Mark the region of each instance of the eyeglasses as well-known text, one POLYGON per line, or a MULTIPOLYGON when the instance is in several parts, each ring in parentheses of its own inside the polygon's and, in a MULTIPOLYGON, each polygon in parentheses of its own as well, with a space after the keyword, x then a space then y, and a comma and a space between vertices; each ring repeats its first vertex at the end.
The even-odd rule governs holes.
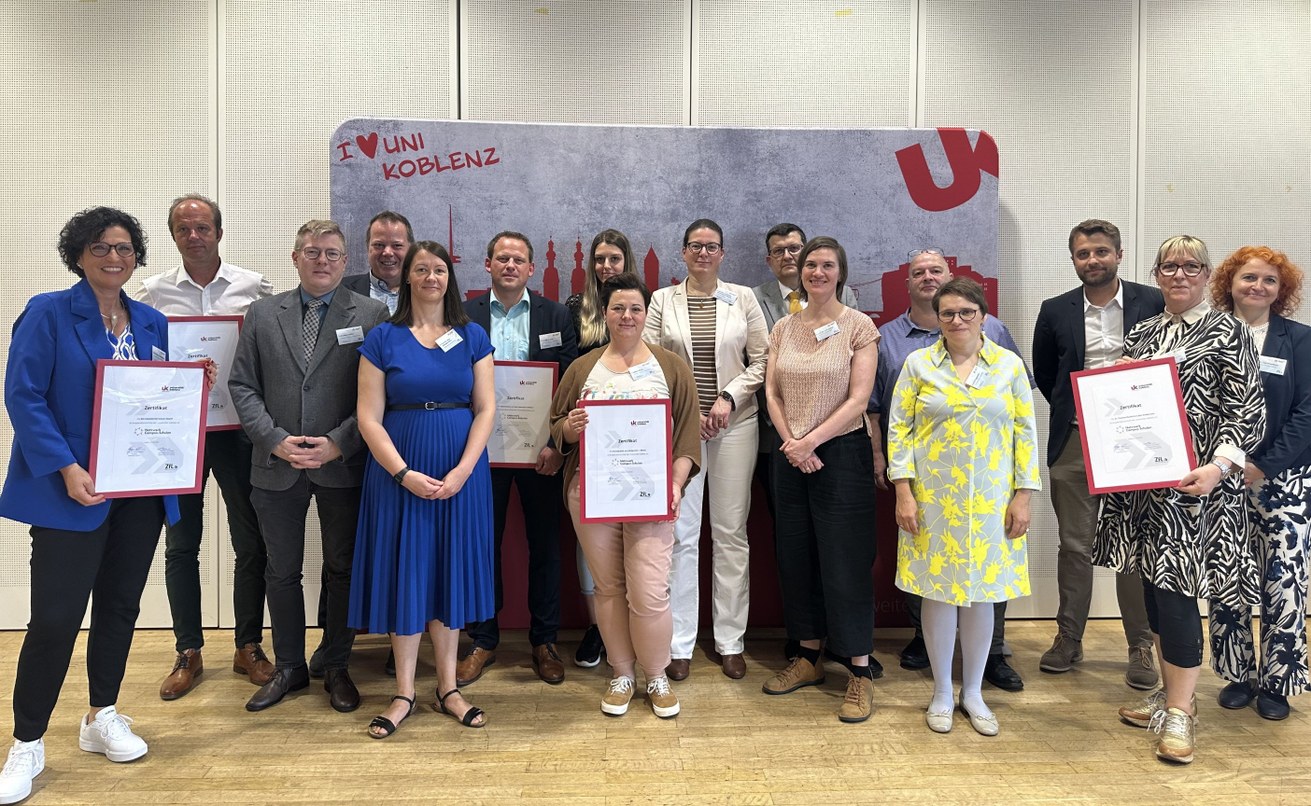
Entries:
POLYGON ((719 254, 722 249, 721 244, 715 243, 708 243, 704 244, 695 242, 690 242, 685 245, 685 249, 689 250, 695 253, 703 252, 708 255, 714 255, 719 254))
POLYGON ((136 253, 135 247, 130 243, 125 243, 111 244, 103 242, 96 242, 89 245, 88 249, 91 254, 98 257, 104 257, 109 255, 111 251, 116 252, 118 256, 126 258, 134 256, 136 253))
POLYGON ((1155 270, 1163 276, 1172 277, 1182 270, 1186 277, 1196 277, 1207 267, 1203 264, 1192 260, 1181 264, 1170 262, 1159 264, 1155 270))
POLYGON ((980 309, 963 309, 959 310, 949 310, 939 311, 936 316, 941 323, 950 323, 954 318, 958 318, 963 322, 970 322, 974 320, 980 309))
POLYGON ((325 257, 330 262, 337 262, 345 257, 345 253, 340 250, 332 248, 324 250, 314 247, 300 249, 300 253, 306 258, 313 261, 318 260, 321 256, 325 257))
POLYGON ((780 258, 785 255, 797 256, 804 246, 797 244, 792 244, 785 246, 780 246, 769 249, 768 253, 770 257, 776 258, 780 258))
POLYGON ((907 256, 911 259, 923 254, 927 254, 939 256, 944 256, 944 253, 942 249, 938 247, 928 247, 924 248, 910 250, 907 256))

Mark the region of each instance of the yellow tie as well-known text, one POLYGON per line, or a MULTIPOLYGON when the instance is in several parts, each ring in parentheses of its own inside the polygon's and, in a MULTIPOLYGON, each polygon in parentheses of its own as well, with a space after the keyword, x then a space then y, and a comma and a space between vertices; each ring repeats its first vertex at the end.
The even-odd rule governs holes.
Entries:
POLYGON ((791 315, 798 314, 802 309, 799 291, 794 290, 787 295, 788 305, 788 313, 791 315))

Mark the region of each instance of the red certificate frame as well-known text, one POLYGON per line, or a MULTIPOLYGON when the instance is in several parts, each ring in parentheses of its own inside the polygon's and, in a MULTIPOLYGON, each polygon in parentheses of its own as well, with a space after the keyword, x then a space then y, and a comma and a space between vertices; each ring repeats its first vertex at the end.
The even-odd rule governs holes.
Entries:
MULTIPOLYGON (((93 481, 98 478, 100 437, 102 430, 102 417, 104 410, 105 373, 107 368, 116 367, 162 369, 188 369, 200 371, 203 384, 204 364, 200 362, 152 361, 131 361, 102 359, 97 361, 92 428, 90 447, 89 472, 93 481)), ((191 483, 187 486, 132 490, 96 491, 107 499, 168 495, 195 494, 201 492, 203 480, 203 462, 205 441, 207 405, 200 405, 197 418, 198 423, 197 446, 194 469, 191 474, 191 483)))
MULTIPOLYGON (((664 512, 634 515, 619 513, 604 515, 589 515, 589 505, 587 476, 589 435, 597 432, 589 414, 589 424, 582 433, 579 446, 580 454, 579 470, 580 486, 580 522, 587 523, 640 522, 671 521, 674 516, 672 494, 673 485, 672 464, 673 457, 672 434, 672 401, 666 398, 649 399, 599 400, 580 400, 579 407, 592 410, 615 407, 642 407, 659 409, 663 423, 663 436, 666 449, 664 453, 664 468, 666 483, 666 504, 664 512)), ((635 417, 630 424, 636 430, 640 425, 635 417)))
MULTIPOLYGON (((559 364, 551 361, 522 361, 494 360, 494 374, 498 384, 503 376, 498 370, 504 367, 534 369, 551 372, 550 396, 545 399, 546 408, 543 415, 547 429, 546 438, 549 442, 549 421, 551 400, 558 385, 559 375, 559 364)), ((540 452, 542 446, 537 446, 534 450, 534 461, 489 461, 490 466, 494 468, 536 468, 535 454, 540 452)), ((496 438, 496 431, 501 428, 502 400, 498 385, 497 404, 497 420, 492 437, 496 438)), ((525 379, 519 381, 524 384, 525 379)))
MULTIPOLYGON (((170 326, 170 360, 187 361, 187 357, 173 355, 175 346, 180 340, 175 338, 171 325, 175 323, 218 323, 229 322, 235 325, 238 340, 244 323, 244 317, 239 315, 214 315, 212 316, 170 316, 166 317, 170 326)), ((210 393, 210 409, 215 408, 215 395, 220 397, 219 405, 236 414, 227 385, 236 350, 236 339, 234 339, 232 352, 222 360, 215 359, 218 371, 217 383, 210 393)), ((206 431, 240 430, 242 425, 238 422, 207 423, 206 431)))
POLYGON ((1071 379, 1089 491, 1095 494, 1176 487, 1182 478, 1197 467, 1191 432, 1185 411, 1176 363, 1173 356, 1071 373, 1071 379), (1111 454, 1127 458, 1131 467, 1111 468, 1102 460, 1111 454))

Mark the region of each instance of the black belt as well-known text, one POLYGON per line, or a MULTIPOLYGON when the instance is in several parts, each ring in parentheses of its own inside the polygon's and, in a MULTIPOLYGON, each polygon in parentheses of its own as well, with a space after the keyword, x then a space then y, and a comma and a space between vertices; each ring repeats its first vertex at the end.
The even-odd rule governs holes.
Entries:
POLYGON ((469 403, 449 402, 423 402, 425 403, 402 404, 388 405, 386 411, 424 410, 453 409, 468 409, 472 407, 469 403))

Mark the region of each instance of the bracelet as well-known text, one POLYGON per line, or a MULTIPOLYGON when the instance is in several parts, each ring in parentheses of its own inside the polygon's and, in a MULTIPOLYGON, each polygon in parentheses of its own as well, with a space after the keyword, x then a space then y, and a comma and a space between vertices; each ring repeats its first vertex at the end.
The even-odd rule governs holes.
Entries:
POLYGON ((403 483, 403 479, 410 469, 407 465, 392 476, 395 482, 399 484, 403 483))

